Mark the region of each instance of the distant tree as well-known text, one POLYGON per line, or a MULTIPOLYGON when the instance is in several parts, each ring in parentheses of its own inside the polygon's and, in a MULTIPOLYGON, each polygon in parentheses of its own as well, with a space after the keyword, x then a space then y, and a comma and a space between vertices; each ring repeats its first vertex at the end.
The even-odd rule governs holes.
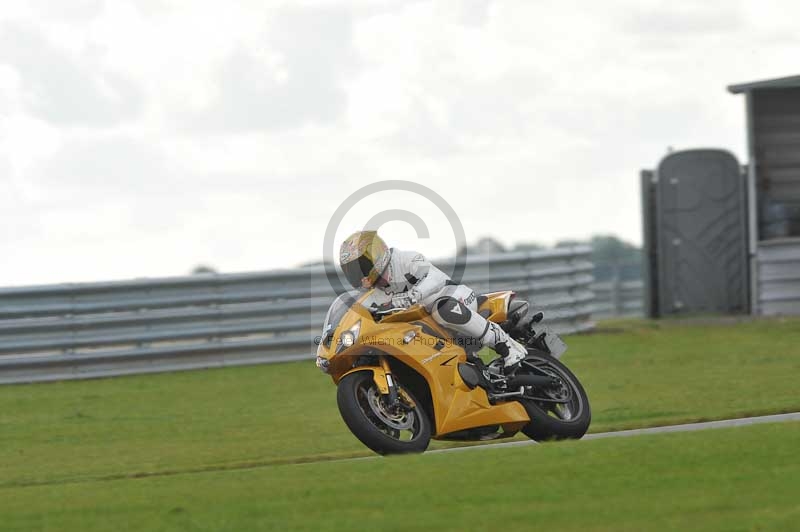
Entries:
POLYGON ((595 266, 594 276, 596 280, 602 281, 614 278, 625 280, 641 279, 642 255, 642 250, 634 245, 624 241, 612 235, 594 235, 590 242, 592 249, 592 260, 595 266))
POLYGON ((606 262, 615 261, 621 262, 637 260, 641 253, 641 249, 632 244, 624 241, 613 235, 594 235, 588 240, 566 239, 558 241, 555 245, 556 248, 580 245, 589 245, 592 249, 593 260, 606 262))
POLYGON ((522 242, 515 244, 513 249, 516 251, 534 251, 541 250, 545 249, 545 246, 539 243, 533 242, 522 242))
POLYGON ((641 258, 641 249, 612 235, 594 235, 590 241, 593 251, 593 258, 596 261, 617 262, 624 262, 639 261, 641 258))
POLYGON ((213 267, 203 264, 195 266, 191 272, 192 275, 209 274, 216 274, 218 273, 213 267))
POLYGON ((474 247, 480 255, 481 254, 501 253, 506 251, 502 243, 490 237, 485 237, 478 240, 474 247))
POLYGON ((589 244, 585 241, 573 239, 566 239, 558 241, 555 245, 556 248, 566 247, 570 247, 580 245, 584 245, 589 244))
POLYGON ((506 250, 502 243, 491 237, 482 237, 473 245, 469 245, 460 249, 460 254, 466 253, 468 255, 483 255, 501 253, 505 252, 506 250))

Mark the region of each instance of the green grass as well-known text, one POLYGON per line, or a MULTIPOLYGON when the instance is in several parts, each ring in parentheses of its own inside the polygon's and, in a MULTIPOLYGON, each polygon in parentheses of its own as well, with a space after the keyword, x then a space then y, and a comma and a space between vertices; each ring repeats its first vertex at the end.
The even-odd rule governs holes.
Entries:
POLYGON ((4 531, 212 531, 217 532, 309 530, 313 531, 496 530, 511 531, 546 530, 589 532, 659 530, 789 531, 800 529, 800 461, 796 460, 800 442, 800 423, 795 422, 678 434, 667 434, 510 448, 329 463, 282 465, 234 471, 170 475, 155 478, 89 482, 0 489, 0 528, 4 531))
MULTIPOLYGON (((309 362, 97 380, 0 387, 0 488, 82 479, 130 477, 154 473, 223 469, 370 454, 345 428, 336 408, 334 385, 309 362)), ((585 383, 593 409, 592 431, 598 431, 800 410, 797 380, 800 370, 800 320, 766 320, 730 325, 689 325, 677 323, 629 322, 614 324, 613 330, 568 338, 570 349, 563 359, 585 383)))
POLYGON ((700 322, 693 324, 647 321, 630 321, 601 325, 600 330, 610 332, 578 336, 569 339, 570 349, 563 360, 575 370, 586 388, 593 408, 593 431, 615 430, 740 416, 800 411, 797 377, 800 373, 800 318, 788 319, 751 321, 717 325, 700 322))

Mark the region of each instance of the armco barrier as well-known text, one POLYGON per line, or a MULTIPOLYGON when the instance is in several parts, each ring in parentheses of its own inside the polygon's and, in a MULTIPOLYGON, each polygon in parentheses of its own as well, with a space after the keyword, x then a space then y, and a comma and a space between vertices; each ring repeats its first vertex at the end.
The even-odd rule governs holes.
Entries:
POLYGON ((644 294, 643 281, 639 280, 621 281, 617 279, 604 282, 596 282, 591 285, 595 296, 594 304, 592 308, 592 319, 603 319, 627 317, 644 317, 644 294))
MULTIPOLYGON (((316 349, 314 338, 320 331, 325 312, 335 294, 327 282, 325 266, 238 274, 205 274, 183 277, 83 284, 69 284, 0 289, 0 383, 50 381, 312 359, 316 349)), ((518 252, 473 257, 466 263, 463 281, 479 293, 510 288, 545 311, 549 323, 562 334, 591 329, 592 267, 589 248, 581 246, 534 252, 518 252)), ((453 271, 453 260, 436 262, 444 271, 453 271)))

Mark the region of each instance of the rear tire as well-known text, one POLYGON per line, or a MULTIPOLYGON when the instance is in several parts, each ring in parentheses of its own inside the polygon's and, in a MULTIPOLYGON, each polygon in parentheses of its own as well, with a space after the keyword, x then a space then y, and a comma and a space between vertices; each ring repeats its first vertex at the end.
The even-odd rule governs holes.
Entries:
POLYGON ((414 401, 415 407, 407 406, 402 413, 391 412, 385 409, 371 371, 359 371, 346 376, 339 382, 337 392, 337 402, 341 416, 352 433, 366 446, 381 455, 412 453, 420 453, 426 450, 431 438, 431 425, 429 419, 417 400, 404 388, 405 393, 414 401), (398 429, 405 426, 409 428, 398 429))
MULTIPOLYGON (((591 422, 591 411, 587 394, 578 379, 563 363, 551 356, 543 353, 531 353, 525 360, 518 371, 523 371, 527 368, 529 373, 539 373, 543 369, 545 373, 554 374, 562 381, 564 386, 569 388, 570 401, 566 403, 553 403, 527 398, 520 400, 532 421, 523 428, 522 432, 535 441, 574 439, 580 439, 587 431, 591 422), (531 365, 540 369, 534 370, 531 365)), ((537 396, 548 395, 559 396, 552 391, 532 390, 537 396)))

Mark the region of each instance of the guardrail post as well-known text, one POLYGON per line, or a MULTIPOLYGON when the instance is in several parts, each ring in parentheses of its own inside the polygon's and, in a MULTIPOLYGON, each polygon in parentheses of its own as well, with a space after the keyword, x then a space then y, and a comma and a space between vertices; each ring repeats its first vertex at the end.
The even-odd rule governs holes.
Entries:
POLYGON ((614 263, 613 268, 613 275, 611 285, 611 291, 612 303, 615 315, 619 316, 624 314, 624 298, 619 265, 620 264, 614 263))

